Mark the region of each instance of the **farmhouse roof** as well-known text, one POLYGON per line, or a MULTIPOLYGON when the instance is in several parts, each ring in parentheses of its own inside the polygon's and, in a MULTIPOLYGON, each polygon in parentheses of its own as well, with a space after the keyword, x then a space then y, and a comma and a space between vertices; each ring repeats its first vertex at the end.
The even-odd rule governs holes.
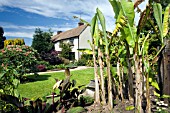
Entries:
POLYGON ((85 29, 87 26, 88 25, 81 25, 77 27, 64 32, 59 33, 61 34, 57 34, 53 36, 52 35, 52 40, 53 42, 57 42, 57 41, 71 38, 79 36, 85 29))

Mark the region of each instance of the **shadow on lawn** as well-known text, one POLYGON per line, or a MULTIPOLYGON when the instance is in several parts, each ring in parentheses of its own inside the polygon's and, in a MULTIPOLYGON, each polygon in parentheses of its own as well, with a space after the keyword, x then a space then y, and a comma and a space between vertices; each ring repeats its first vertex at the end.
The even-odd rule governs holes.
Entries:
POLYGON ((26 83, 31 82, 41 81, 48 80, 49 77, 51 77, 51 75, 36 75, 38 76, 32 75, 27 75, 26 78, 25 76, 23 81, 22 79, 22 83, 26 83))

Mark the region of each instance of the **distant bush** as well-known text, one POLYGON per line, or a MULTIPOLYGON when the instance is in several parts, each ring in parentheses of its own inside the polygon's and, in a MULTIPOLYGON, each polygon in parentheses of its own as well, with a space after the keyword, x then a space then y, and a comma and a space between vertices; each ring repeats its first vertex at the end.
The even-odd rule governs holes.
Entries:
POLYGON ((17 38, 15 39, 9 39, 4 41, 4 47, 7 47, 9 45, 25 45, 24 39, 21 39, 17 38))
POLYGON ((65 65, 69 64, 70 63, 69 59, 68 59, 61 57, 61 59, 65 65))
POLYGON ((39 72, 47 71, 46 70, 46 66, 44 65, 37 65, 36 67, 39 72))
POLYGON ((90 54, 82 54, 81 57, 81 59, 92 60, 93 58, 94 57, 90 54))
POLYGON ((93 66, 93 61, 92 57, 93 59, 92 55, 88 54, 82 54, 80 59, 77 61, 77 65, 80 66, 93 66))
POLYGON ((49 62, 50 65, 58 65, 63 63, 62 59, 55 55, 57 54, 54 52, 48 53, 42 52, 40 55, 43 60, 49 62))
POLYGON ((61 49, 60 57, 71 60, 73 60, 74 55, 69 53, 72 51, 71 45, 68 43, 60 43, 60 45, 59 45, 62 50, 61 49))
POLYGON ((11 69, 15 69, 16 70, 18 74, 16 78, 21 79, 22 79, 23 75, 26 73, 30 72, 34 72, 36 71, 35 68, 37 64, 37 62, 40 58, 38 53, 31 47, 23 45, 19 46, 21 45, 8 45, 8 46, 1 50, 0 55, 0 64, 11 68, 11 69))
POLYGON ((77 62, 77 66, 86 66, 86 64, 87 60, 85 59, 79 59, 77 62))

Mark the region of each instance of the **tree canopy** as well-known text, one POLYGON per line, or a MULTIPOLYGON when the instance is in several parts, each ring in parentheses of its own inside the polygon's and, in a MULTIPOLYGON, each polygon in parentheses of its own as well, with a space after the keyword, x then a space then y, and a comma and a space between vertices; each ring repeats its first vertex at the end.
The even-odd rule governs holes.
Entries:
POLYGON ((36 28, 35 31, 34 35, 33 36, 33 41, 31 46, 36 50, 39 52, 37 53, 45 52, 49 52, 52 48, 53 50, 54 45, 51 40, 51 35, 52 37, 53 33, 49 28, 49 31, 47 32, 42 31, 40 28, 36 28))

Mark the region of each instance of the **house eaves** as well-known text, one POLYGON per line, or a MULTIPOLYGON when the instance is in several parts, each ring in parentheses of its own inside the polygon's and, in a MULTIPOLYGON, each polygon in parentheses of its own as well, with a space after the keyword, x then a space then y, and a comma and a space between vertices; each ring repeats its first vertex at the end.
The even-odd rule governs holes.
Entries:
POLYGON ((62 40, 68 39, 72 38, 77 37, 86 29, 87 25, 83 25, 79 26, 70 30, 63 32, 59 34, 54 35, 53 37, 52 35, 52 42, 56 42, 62 40))

